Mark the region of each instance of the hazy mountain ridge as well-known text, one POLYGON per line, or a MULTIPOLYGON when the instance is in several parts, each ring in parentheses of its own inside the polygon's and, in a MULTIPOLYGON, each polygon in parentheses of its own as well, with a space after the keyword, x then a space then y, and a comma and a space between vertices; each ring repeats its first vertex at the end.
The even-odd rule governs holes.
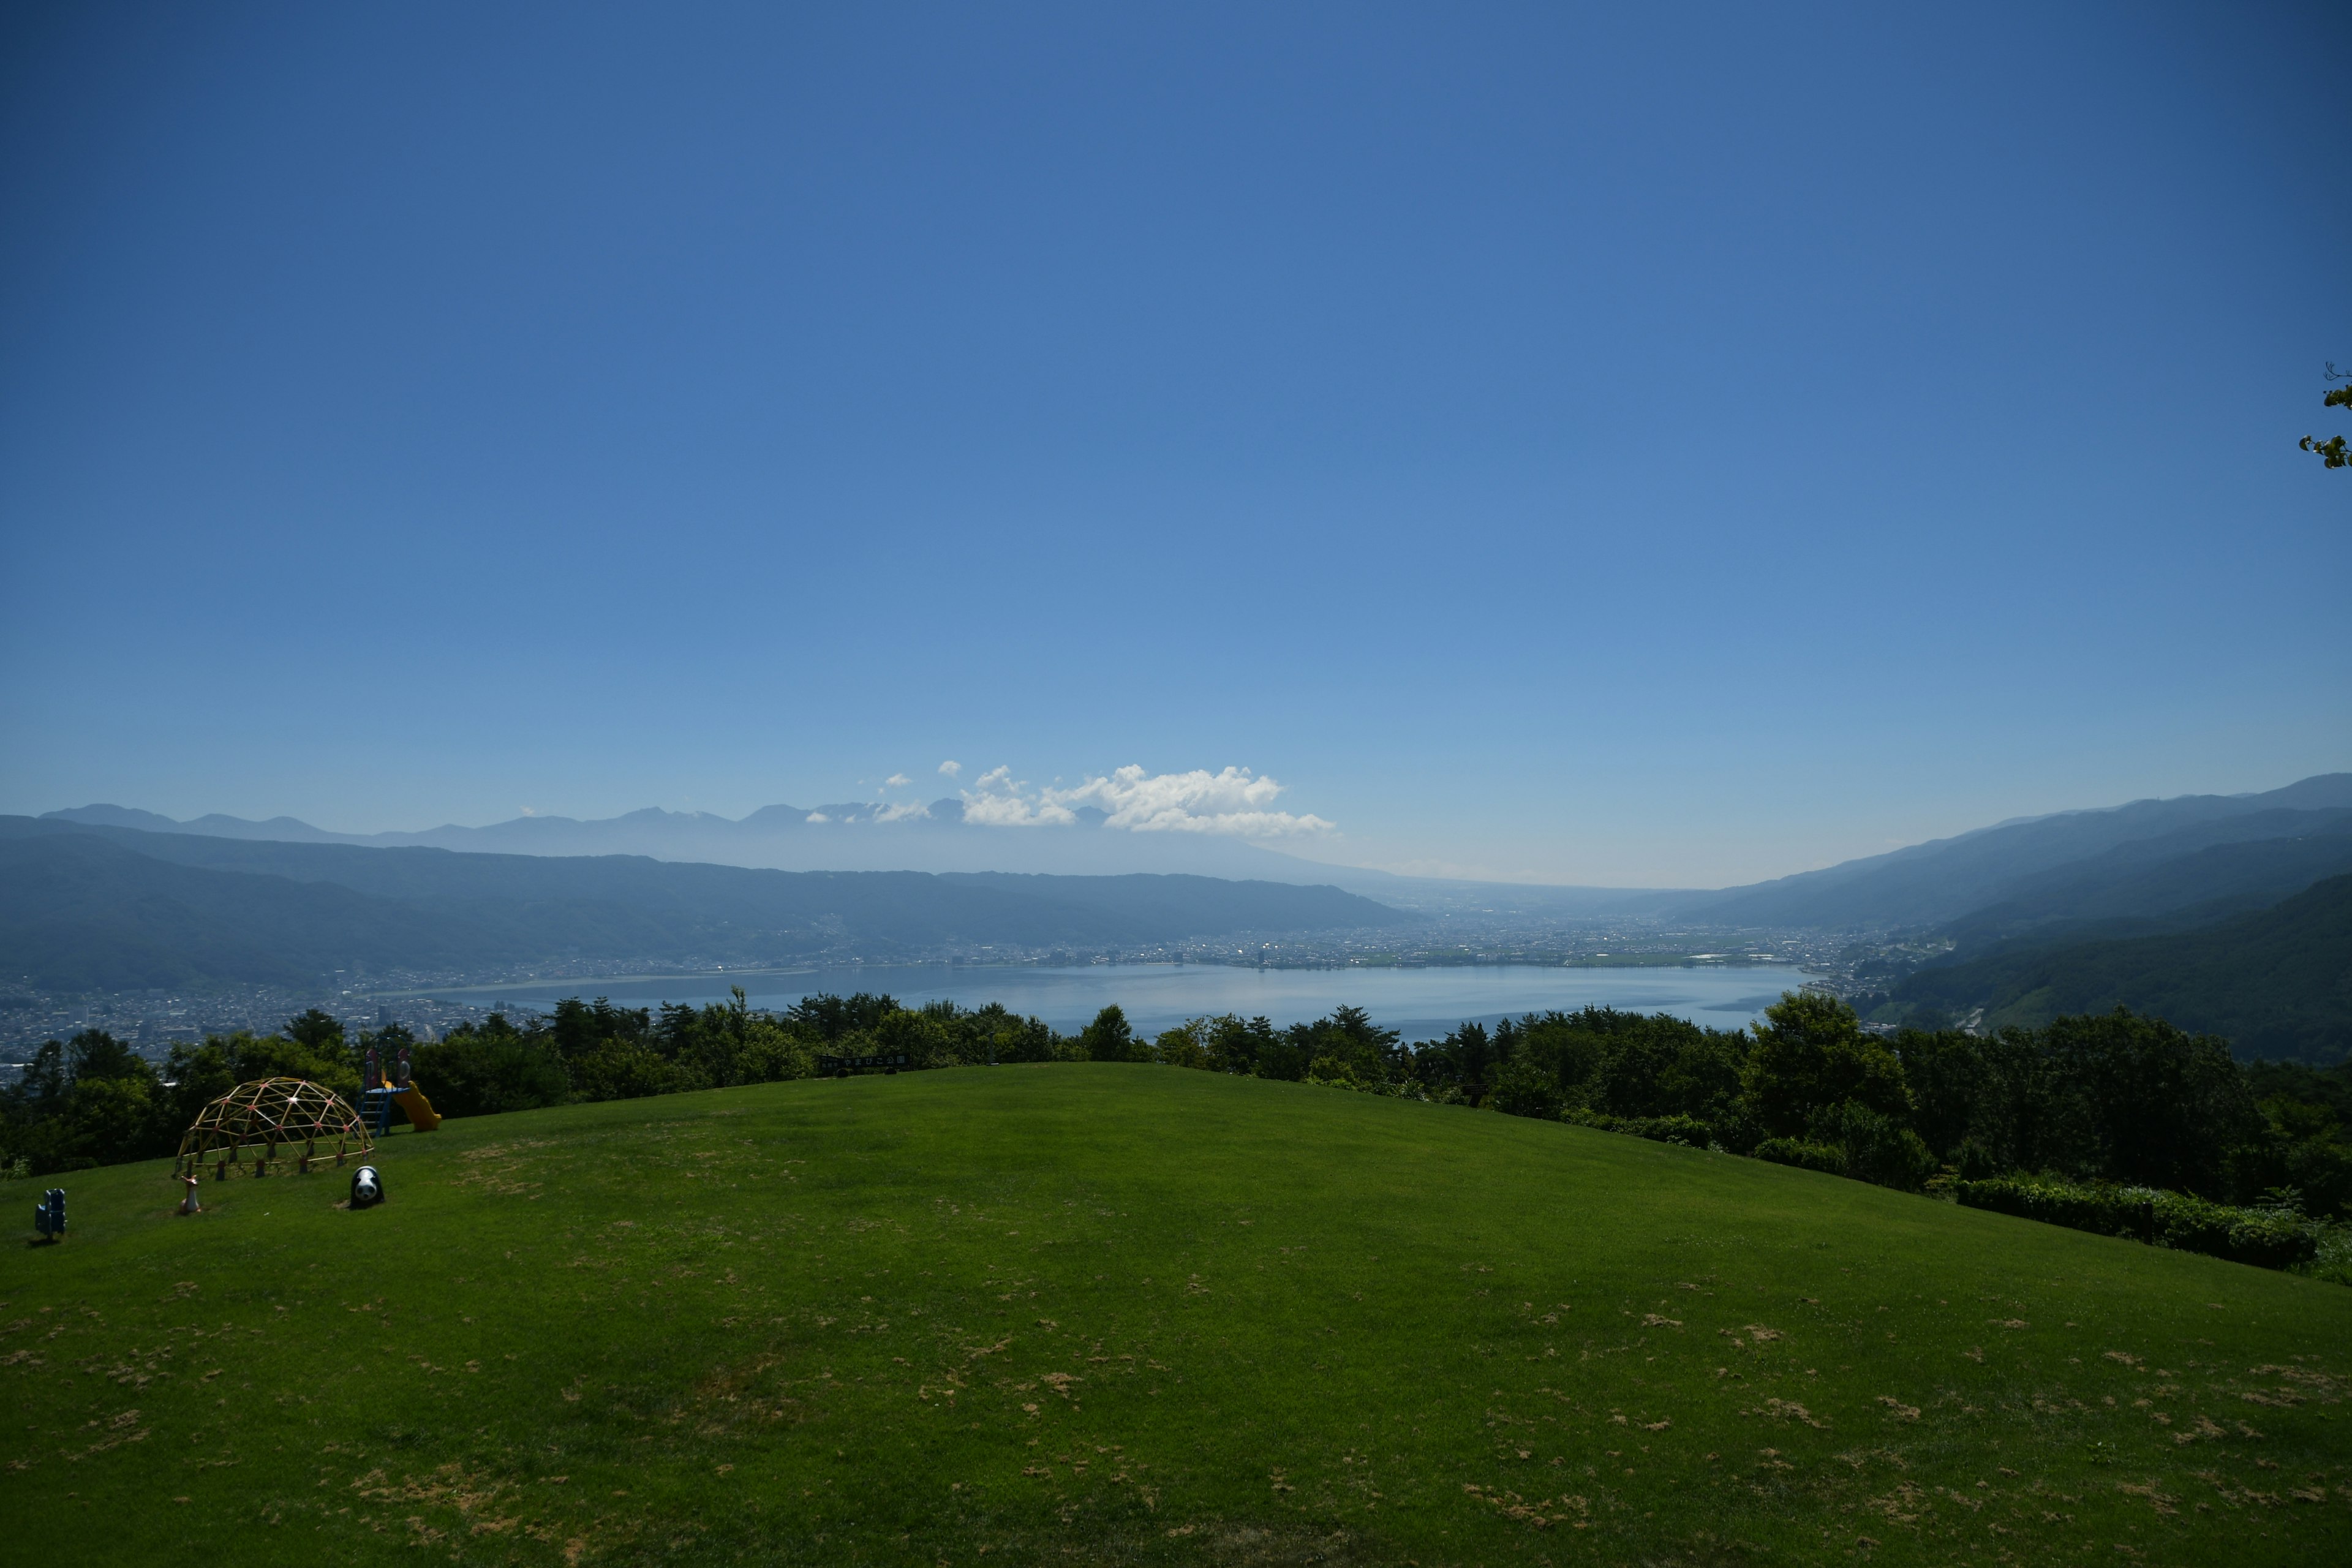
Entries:
MULTIPOLYGON (((2036 897, 2059 900, 2058 889, 2088 863, 2141 843, 2160 858, 2182 858, 2217 844, 2261 839, 2321 838, 2340 828, 2352 804, 2352 773, 2307 778, 2280 790, 2242 796, 2189 796, 2024 819, 1776 880, 1696 897, 1670 906, 1676 918, 1734 925, 1885 929, 1940 927, 2006 900, 2036 897)), ((2298 885, 2306 887, 2326 872, 2315 871, 2298 885)))
POLYGON ((1218 835, 1129 831, 1105 827, 1103 812, 1082 806, 1073 826, 989 826, 965 823, 961 799, 932 802, 926 816, 897 816, 872 803, 766 806, 740 819, 648 807, 604 820, 530 816, 476 828, 450 826, 415 832, 339 835, 286 816, 261 822, 215 815, 183 823, 151 812, 102 804, 47 813, 39 820, 184 836, 374 847, 430 847, 459 852, 566 856, 631 854, 663 860, 791 870, 881 870, 1086 876, 1160 874, 1336 887, 1400 907, 1432 910, 1471 900, 1571 917, 1651 913, 1683 894, 1680 890, 1567 887, 1414 877, 1305 859, 1255 842, 1218 835))
POLYGON ((1232 837, 1195 833, 1144 833, 1105 828, 1101 811, 1081 807, 1073 825, 986 826, 966 823, 962 801, 950 796, 916 810, 866 802, 763 806, 740 818, 649 807, 600 820, 530 815, 477 827, 451 824, 424 830, 337 834, 287 816, 260 822, 215 815, 182 824, 149 812, 102 805, 49 813, 43 819, 224 838, 551 856, 639 855, 659 859, 797 871, 843 870, 988 871, 1075 875, 1165 873, 1213 876, 1230 879, 1328 883, 1328 868, 1232 837))
POLYGON ((58 990, 230 983, 304 984, 337 969, 458 972, 556 960, 768 963, 823 954, 888 957, 953 946, 1103 948, 1256 932, 1364 928, 1409 923, 1414 917, 1333 888, 1153 876, 1090 879, 937 875, 919 872, 793 872, 660 861, 640 857, 539 857, 233 839, 0 816, 0 971, 58 990))
POLYGON ((2119 846, 2101 855, 2025 879, 2003 900, 1948 923, 1942 930, 1966 948, 2004 940, 2055 940, 2075 928, 2135 921, 2153 927, 2189 928, 2271 906, 2328 877, 2352 871, 2352 811, 2264 813, 2119 846), (2242 822, 2265 829, 2265 837, 2203 843, 2215 829, 2242 822))
POLYGON ((1208 834, 1131 832, 1106 826, 1100 811, 1082 810, 1076 825, 1005 827, 966 823, 962 801, 943 798, 919 813, 867 803, 766 806, 739 819, 651 807, 600 821, 531 816, 478 827, 446 826, 416 833, 334 834, 286 816, 259 823, 215 814, 184 825, 146 811, 100 805, 50 813, 41 820, 193 838, 564 858, 634 855, 668 862, 796 870, 1069 875, 1171 874, 1339 888, 1418 910, 1481 908, 1508 916, 1566 918, 1651 917, 1717 927, 1801 927, 1864 931, 1948 929, 1972 944, 2100 921, 2211 919, 2281 899, 2343 868, 2337 837, 2352 827, 2352 774, 2336 773, 2257 795, 2185 796, 2023 818, 1772 881, 1710 891, 1551 887, 1413 878, 1307 861, 1255 842, 1208 834), (2271 848, 2224 849, 2273 839, 2271 848))

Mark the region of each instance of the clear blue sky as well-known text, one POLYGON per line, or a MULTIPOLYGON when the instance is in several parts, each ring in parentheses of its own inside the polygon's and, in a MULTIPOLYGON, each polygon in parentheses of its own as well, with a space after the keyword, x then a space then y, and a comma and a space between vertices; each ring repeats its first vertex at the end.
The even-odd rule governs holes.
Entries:
POLYGON ((101 801, 376 828, 661 806, 719 811, 944 791, 940 760, 1068 783, 1111 769, 1253 768, 1337 830, 1310 854, 1390 868, 1614 883, 1717 883, 1785 872, 2014 815, 2169 793, 2254 790, 2352 765, 2352 485, 2293 446, 2352 423, 2319 407, 2323 360, 2352 367, 2352 10, 2312 5, 1723 6, 9 6, 0 36, 0 810, 101 801))

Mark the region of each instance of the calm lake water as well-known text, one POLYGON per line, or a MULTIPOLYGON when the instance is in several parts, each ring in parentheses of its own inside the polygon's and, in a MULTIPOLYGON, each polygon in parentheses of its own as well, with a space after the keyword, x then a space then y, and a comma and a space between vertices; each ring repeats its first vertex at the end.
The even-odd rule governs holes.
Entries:
POLYGON ((1591 1005, 1674 1014, 1718 1029, 1743 1026, 1807 977, 1794 969, 1772 967, 1562 968, 1517 965, 1394 969, 1264 970, 1211 965, 1138 964, 1058 968, 939 964, 855 967, 509 986, 432 993, 446 1001, 543 1008, 564 997, 604 995, 630 1007, 725 1001, 730 985, 742 985, 754 1007, 781 1011, 811 994, 887 993, 908 1006, 948 999, 971 1008, 996 1001, 1016 1014, 1037 1016, 1060 1031, 1074 1033, 1108 1004, 1119 1004, 1138 1031, 1152 1034, 1194 1016, 1228 1013, 1266 1016, 1277 1026, 1320 1017, 1343 1003, 1362 1006, 1377 1022, 1414 1040, 1439 1037, 1460 1023, 1591 1005))

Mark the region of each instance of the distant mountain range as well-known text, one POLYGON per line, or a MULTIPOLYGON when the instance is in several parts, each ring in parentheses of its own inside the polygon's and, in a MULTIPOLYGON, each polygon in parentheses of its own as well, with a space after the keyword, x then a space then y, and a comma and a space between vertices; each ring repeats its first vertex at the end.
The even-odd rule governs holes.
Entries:
POLYGON ((1679 895, 1670 890, 1540 886, 1404 877, 1377 869, 1321 863, 1232 837, 1188 832, 1140 832, 1106 826, 1102 811, 1079 807, 1073 824, 1006 826, 967 822, 961 800, 946 797, 912 815, 871 803, 767 806, 740 818, 646 808, 605 820, 530 816, 479 827, 447 826, 415 832, 341 835, 288 816, 258 821, 215 814, 183 822, 140 809, 98 805, 46 813, 40 820, 231 839, 386 847, 429 847, 461 852, 551 856, 637 855, 657 859, 773 869, 1031 873, 1072 876, 1170 874, 1341 888, 1399 908, 1423 912, 1496 905, 1568 917, 1648 914, 1679 895))
POLYGON ((962 801, 945 798, 913 815, 868 803, 765 807, 741 819, 650 808, 600 821, 532 816, 479 827, 447 826, 415 833, 335 834, 287 816, 257 822, 216 814, 186 822, 105 804, 50 813, 41 820, 225 839, 559 857, 634 855, 662 860, 794 870, 1024 871, 1065 875, 1166 873, 1342 888, 1396 906, 1427 910, 1475 902, 1571 918, 1651 915, 1710 926, 1924 931, 1985 915, 2005 931, 2119 916, 2168 916, 2215 900, 2237 900, 2212 916, 2274 901, 2340 868, 2341 836, 2352 831, 2352 773, 2316 776, 2276 791, 2239 796, 2188 796, 2020 820, 1764 883, 1712 891, 1537 887, 1417 879, 1309 861, 1240 839, 1192 833, 1142 833, 1106 827, 1100 811, 1081 811, 1073 826, 1006 827, 966 822, 962 801))
POLYGON ((1328 883, 1329 868, 1231 837, 1199 833, 1140 832, 1105 828, 1102 810, 1080 807, 1075 824, 1002 826, 966 822, 964 802, 950 796, 915 810, 862 803, 765 806, 739 820, 706 813, 643 809, 604 820, 530 816, 478 827, 447 825, 420 831, 341 835, 285 816, 257 822, 217 814, 181 822, 146 811, 103 804, 47 814, 45 819, 232 839, 374 847, 425 847, 462 852, 573 857, 624 854, 663 859, 785 870, 1025 871, 1074 875, 1171 872, 1250 880, 1328 883))
POLYGON ((2352 775, 2332 773, 2259 795, 2182 797, 2020 821, 1815 872, 1675 904, 1677 917, 1727 922, 1907 931, 1952 942, 1953 952, 1897 983, 1874 1016, 1887 1022, 1979 1019, 1983 1026, 2042 1024, 2054 1016, 2125 1005, 2232 1040, 2240 1054, 2337 1061, 2352 1048, 2352 775))
POLYGON ((647 808, 606 820, 530 816, 479 827, 448 826, 415 832, 340 835, 287 816, 257 821, 215 814, 183 822, 142 810, 103 804, 48 813, 41 820, 232 839, 386 847, 429 847, 459 852, 551 856, 637 855, 657 859, 772 869, 1026 873, 1069 876, 1160 874, 1335 887, 1423 913, 1496 900, 1575 917, 1647 912, 1669 896, 1654 891, 1472 883, 1402 877, 1374 869, 1318 863, 1233 837, 1185 832, 1139 832, 1107 827, 1100 810, 1080 808, 1074 824, 1004 826, 967 822, 962 801, 947 797, 913 815, 869 803, 766 806, 740 819, 647 808))
POLYGON ((261 823, 215 816, 187 823, 110 805, 0 821, 0 974, 20 972, 58 988, 189 984, 197 977, 283 980, 340 969, 470 970, 566 957, 741 963, 824 954, 899 955, 949 945, 1097 948, 1230 933, 1380 926, 1436 912, 1499 920, 1643 918, 1702 928, 1801 929, 1948 938, 1950 955, 1901 984, 1881 1016, 1945 1013, 2022 1020, 2104 998, 2326 1058, 2352 1050, 2337 994, 2352 982, 2352 942, 2305 891, 2352 872, 2352 774, 2336 773, 2255 795, 2178 797, 2021 820, 1769 882, 1713 891, 1544 888, 1419 879, 1317 864, 1229 837, 1115 830, 1096 812, 1061 827, 1001 827, 969 822, 954 799, 913 815, 866 804, 766 808, 741 820, 650 809, 600 822, 544 816, 411 834, 339 835, 284 817, 261 823))
POLYGON ((1760 884, 1678 899, 1669 906, 1674 918, 1723 925, 1870 930, 1933 930, 2005 904, 2018 906, 2011 919, 2029 922, 2092 917, 2091 911, 2143 913, 2119 892, 2130 874, 2150 879, 2149 892, 2176 910, 2208 899, 2252 896, 2256 885, 2275 889, 2270 902, 2326 876, 2338 851, 2327 843, 2352 826, 2352 773, 2316 776, 2276 791, 2239 796, 2185 796, 2020 820, 1760 884), (2189 860, 2210 848, 2269 839, 2285 841, 2282 847, 2189 860), (2181 861, 2174 880, 2158 893, 2158 867, 2181 861), (2198 867, 2210 870, 2210 891, 2200 891, 2198 867), (2313 868, 2307 876, 2294 868, 2303 859, 2313 868))
POLYGON ((1416 918, 1337 888, 1157 875, 1083 878, 991 873, 793 872, 660 861, 635 856, 541 857, 201 837, 47 819, 0 816, 0 975, 61 991, 242 983, 310 985, 330 973, 462 972, 571 960, 679 964, 788 963, 822 957, 900 958, 943 949, 1101 949, 1186 940, 1400 925, 1416 918))

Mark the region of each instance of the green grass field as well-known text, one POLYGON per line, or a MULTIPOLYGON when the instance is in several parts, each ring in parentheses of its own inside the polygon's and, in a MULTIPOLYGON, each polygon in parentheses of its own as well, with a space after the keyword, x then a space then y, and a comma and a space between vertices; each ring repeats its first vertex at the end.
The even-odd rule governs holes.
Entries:
MULTIPOLYGON (((71 1176, 71 1240, 9 1248, 0 1279, 0 1488, 15 1563, 766 1562, 824 1563, 2002 1562, 2352 1562, 2352 1289, 1977 1212, 1799 1171, 1553 1124, 1171 1068, 1081 1064, 775 1085, 482 1119, 386 1142, 387 1205, 350 1214, 340 1174, 205 1184, 206 1215, 183 1220, 162 1163, 71 1176)), ((0 1188, 26 1208, 41 1182, 0 1188)))

